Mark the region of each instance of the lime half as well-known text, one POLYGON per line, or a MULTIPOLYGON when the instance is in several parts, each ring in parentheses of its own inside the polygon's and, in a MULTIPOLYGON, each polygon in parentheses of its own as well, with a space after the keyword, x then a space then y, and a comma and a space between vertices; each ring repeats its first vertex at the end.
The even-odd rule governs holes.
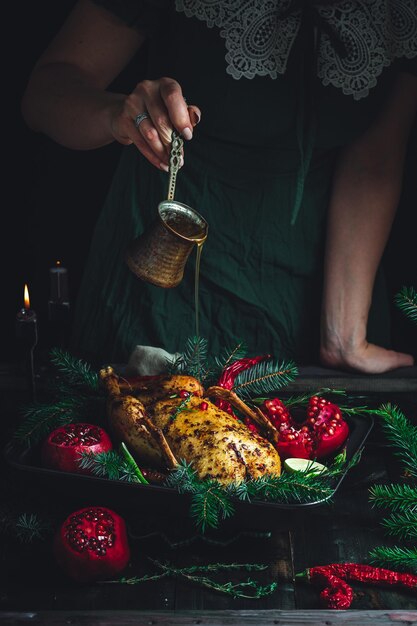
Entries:
POLYGON ((327 471, 327 467, 320 463, 308 459, 298 458, 289 458, 284 461, 284 467, 288 472, 293 473, 298 471, 301 472, 305 472, 309 474, 320 474, 327 471))

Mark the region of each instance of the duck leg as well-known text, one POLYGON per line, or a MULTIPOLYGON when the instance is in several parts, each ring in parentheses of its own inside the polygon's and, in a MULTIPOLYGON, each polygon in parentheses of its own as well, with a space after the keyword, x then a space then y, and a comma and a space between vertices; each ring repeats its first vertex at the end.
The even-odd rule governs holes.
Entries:
POLYGON ((213 396, 229 402, 234 408, 249 418, 262 429, 262 431, 266 433, 266 438, 273 443, 276 444, 279 438, 279 434, 276 428, 258 407, 251 408, 232 391, 218 386, 211 386, 205 393, 205 397, 213 396))

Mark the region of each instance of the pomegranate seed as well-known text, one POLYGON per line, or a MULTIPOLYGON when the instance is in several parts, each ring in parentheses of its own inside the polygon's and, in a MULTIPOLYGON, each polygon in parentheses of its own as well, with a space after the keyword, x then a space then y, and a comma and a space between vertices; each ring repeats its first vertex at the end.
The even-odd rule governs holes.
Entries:
POLYGON ((190 393, 187 391, 183 389, 184 390, 181 390, 179 394, 181 398, 184 398, 182 399, 189 397, 190 393))
POLYGON ((201 402, 201 404, 199 406, 200 410, 204 411, 208 409, 208 403, 206 402, 201 402))

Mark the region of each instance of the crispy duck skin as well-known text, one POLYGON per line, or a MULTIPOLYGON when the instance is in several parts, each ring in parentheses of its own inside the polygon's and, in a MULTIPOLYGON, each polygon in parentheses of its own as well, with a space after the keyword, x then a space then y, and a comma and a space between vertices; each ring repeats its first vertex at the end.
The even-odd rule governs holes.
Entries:
POLYGON ((143 403, 141 393, 140 398, 129 395, 123 395, 118 386, 118 379, 110 368, 101 371, 101 377, 109 393, 108 414, 110 428, 117 438, 124 441, 140 465, 145 463, 153 465, 173 467, 176 461, 182 459, 192 463, 195 470, 200 479, 213 478, 224 484, 262 476, 268 474, 279 475, 281 470, 280 458, 275 448, 264 438, 248 430, 246 426, 208 400, 202 401, 201 397, 193 394, 179 412, 176 411, 184 400, 182 397, 172 398, 168 397, 184 389, 202 394, 201 385, 192 377, 171 377, 164 382, 164 393, 161 397, 155 388, 152 392, 154 401, 143 403), (164 448, 164 441, 170 450, 172 457, 164 448))
POLYGON ((153 377, 140 377, 127 381, 121 378, 119 380, 120 393, 131 395, 139 399, 145 407, 153 405, 157 400, 168 397, 170 395, 179 394, 181 389, 202 397, 204 392, 202 385, 194 378, 190 376, 180 375, 161 375, 153 377))

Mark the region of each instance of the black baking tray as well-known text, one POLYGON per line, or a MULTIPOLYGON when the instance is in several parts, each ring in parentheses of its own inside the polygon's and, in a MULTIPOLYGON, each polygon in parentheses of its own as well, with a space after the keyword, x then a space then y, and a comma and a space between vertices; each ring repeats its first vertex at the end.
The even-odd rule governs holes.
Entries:
MULTIPOLYGON (((48 493, 48 499, 58 503, 64 501, 69 508, 96 505, 106 506, 122 512, 140 517, 152 513, 153 520, 160 520, 164 526, 170 518, 183 521, 185 525, 190 521, 189 510, 191 498, 188 494, 181 494, 175 489, 161 486, 115 481, 104 478, 79 474, 62 472, 43 468, 40 463, 40 446, 26 449, 18 448, 13 442, 9 442, 4 449, 5 459, 12 470, 14 479, 20 481, 25 491, 32 490, 44 495, 48 493)), ((234 500, 235 514, 221 523, 222 529, 229 527, 255 530, 291 527, 300 515, 304 518, 305 514, 328 503, 334 496, 305 504, 287 504, 254 500, 250 502, 246 501, 234 500)), ((346 446, 346 460, 351 460, 353 456, 361 451, 375 421, 371 414, 364 415, 351 415, 345 418, 349 425, 350 431, 346 446)), ((334 494, 338 491, 349 470, 345 470, 335 481, 334 494)))

